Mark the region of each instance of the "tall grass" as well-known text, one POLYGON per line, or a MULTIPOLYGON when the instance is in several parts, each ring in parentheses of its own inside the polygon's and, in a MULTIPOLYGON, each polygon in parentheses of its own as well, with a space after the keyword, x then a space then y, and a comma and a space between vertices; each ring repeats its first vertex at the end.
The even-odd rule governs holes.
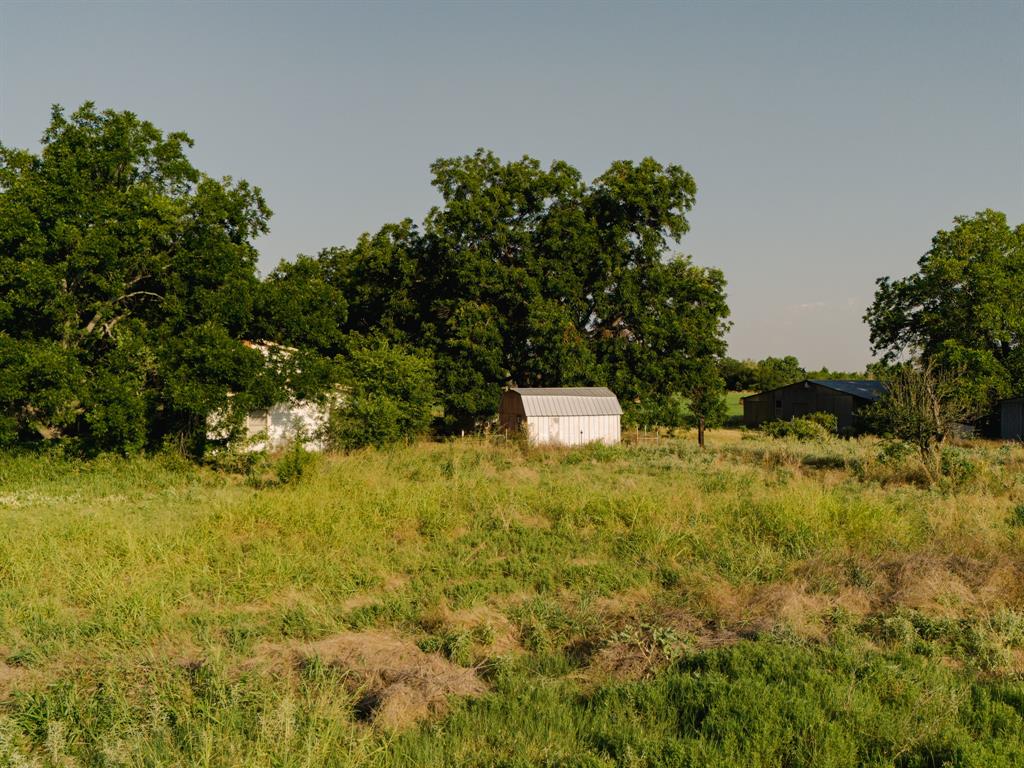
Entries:
POLYGON ((962 477, 941 487, 921 487, 872 440, 802 443, 712 436, 707 452, 679 439, 652 446, 543 451, 473 440, 320 457, 290 483, 261 486, 164 458, 79 462, 47 457, 3 457, 0 465, 0 685, 7 693, 0 725, 0 764, 81 765, 737 765, 866 765, 1011 764, 1020 757, 1024 702, 1024 529, 1014 521, 1024 498, 1024 449, 980 445, 961 447, 962 477), (311 664, 283 672, 251 664, 272 644, 312 641, 366 628, 388 631, 478 670, 493 688, 480 700, 455 703, 452 713, 395 734, 362 722, 357 692, 338 666, 311 664), (678 644, 677 653, 656 658, 627 639, 637 626, 653 627, 678 644))

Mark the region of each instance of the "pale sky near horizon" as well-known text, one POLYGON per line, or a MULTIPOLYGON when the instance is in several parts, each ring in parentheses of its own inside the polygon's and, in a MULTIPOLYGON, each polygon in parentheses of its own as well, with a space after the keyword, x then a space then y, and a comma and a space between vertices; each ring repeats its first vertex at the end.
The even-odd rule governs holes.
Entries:
POLYGON ((429 183, 431 161, 485 147, 506 158, 564 159, 592 179, 616 159, 654 158, 683 165, 698 181, 697 202, 678 250, 725 271, 732 314, 729 355, 742 358, 795 354, 807 368, 861 369, 871 358, 862 318, 878 276, 909 274, 937 229, 950 227, 953 217, 991 207, 1006 212, 1012 225, 1024 219, 1024 0, 976 3, 645 3, 51 3, 0 3, 0 142, 35 150, 54 102, 71 109, 90 99, 102 108, 129 109, 166 131, 183 129, 194 138, 193 163, 208 174, 242 177, 262 187, 273 211, 271 234, 258 241, 264 273, 282 259, 354 242, 360 233, 406 217, 419 221, 439 198, 429 183))

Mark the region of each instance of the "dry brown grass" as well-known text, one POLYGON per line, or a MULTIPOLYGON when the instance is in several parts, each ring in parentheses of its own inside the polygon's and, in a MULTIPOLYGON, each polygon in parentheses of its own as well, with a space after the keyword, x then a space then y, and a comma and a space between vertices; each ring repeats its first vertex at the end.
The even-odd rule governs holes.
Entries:
POLYGON ((309 643, 266 643, 258 646, 255 655, 242 664, 243 669, 290 675, 306 664, 318 663, 337 669, 344 674, 347 686, 357 698, 356 710, 361 718, 387 729, 398 729, 407 727, 424 718, 439 714, 445 710, 450 696, 477 696, 486 690, 486 685, 473 670, 459 667, 437 654, 426 654, 410 640, 382 631, 343 632, 309 643))

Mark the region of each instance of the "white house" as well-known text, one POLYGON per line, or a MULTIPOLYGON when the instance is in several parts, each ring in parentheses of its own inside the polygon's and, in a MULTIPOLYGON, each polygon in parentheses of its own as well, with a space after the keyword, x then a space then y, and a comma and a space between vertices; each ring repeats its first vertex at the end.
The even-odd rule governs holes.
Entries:
POLYGON ((276 404, 267 409, 255 410, 247 414, 245 422, 245 448, 252 451, 263 450, 273 451, 286 447, 301 433, 306 449, 317 451, 323 450, 326 446, 322 434, 329 417, 329 409, 324 405, 304 400, 296 400, 276 404))
MULTIPOLYGON (((245 451, 278 450, 293 442, 301 433, 306 449, 319 451, 326 447, 323 432, 328 421, 331 408, 339 404, 340 394, 321 403, 300 399, 293 399, 275 404, 269 408, 251 411, 245 416, 244 433, 240 436, 245 451)), ((263 353, 268 365, 275 365, 275 359, 288 356, 294 352, 293 348, 269 342, 246 342, 245 345, 263 353)), ((223 414, 215 413, 209 416, 207 423, 207 438, 211 440, 223 440, 229 437, 227 428, 222 424, 223 414)))
POLYGON ((525 431, 531 444, 542 445, 575 446, 593 442, 616 444, 621 440, 621 416, 623 412, 614 393, 604 387, 570 387, 566 388, 512 388, 503 393, 499 410, 500 429, 509 434, 525 431))

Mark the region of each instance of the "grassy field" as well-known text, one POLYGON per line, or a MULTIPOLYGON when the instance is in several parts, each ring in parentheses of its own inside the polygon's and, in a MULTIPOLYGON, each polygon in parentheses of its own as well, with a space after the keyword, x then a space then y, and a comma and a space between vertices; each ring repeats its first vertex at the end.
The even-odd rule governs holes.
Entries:
POLYGON ((730 418, 740 418, 743 414, 742 398, 754 392, 737 392, 731 391, 726 393, 726 415, 730 418))
POLYGON ((900 766, 1011 766, 1024 764, 1024 448, 981 444, 950 450, 946 483, 926 488, 912 458, 870 440, 793 443, 712 431, 704 453, 687 437, 652 445, 542 452, 472 440, 316 458, 299 476, 294 463, 248 476, 199 469, 170 458, 79 462, 43 457, 3 457, 0 473, 0 765, 23 766, 900 766))

